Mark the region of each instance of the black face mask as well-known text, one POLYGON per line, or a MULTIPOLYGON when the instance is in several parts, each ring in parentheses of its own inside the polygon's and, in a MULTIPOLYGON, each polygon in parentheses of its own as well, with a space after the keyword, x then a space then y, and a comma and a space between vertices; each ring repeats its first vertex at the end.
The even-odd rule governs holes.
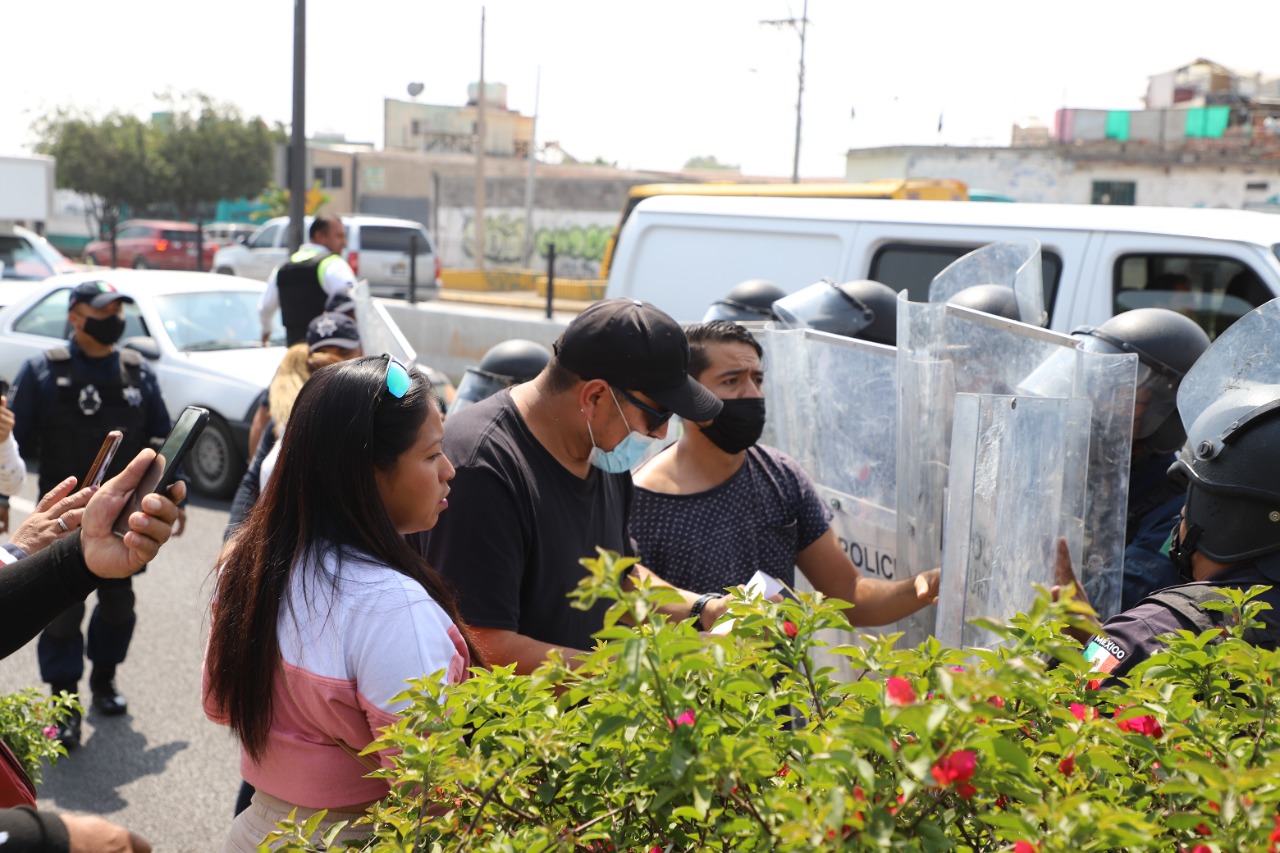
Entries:
POLYGON ((721 411, 709 425, 701 428, 705 436, 720 449, 729 454, 737 454, 756 444, 762 434, 766 417, 765 398, 738 398, 736 399, 724 399, 721 411))
POLYGON ((105 319, 86 317, 84 323, 84 332, 95 340, 104 345, 114 345, 122 336, 126 326, 126 321, 122 316, 114 315, 105 319))

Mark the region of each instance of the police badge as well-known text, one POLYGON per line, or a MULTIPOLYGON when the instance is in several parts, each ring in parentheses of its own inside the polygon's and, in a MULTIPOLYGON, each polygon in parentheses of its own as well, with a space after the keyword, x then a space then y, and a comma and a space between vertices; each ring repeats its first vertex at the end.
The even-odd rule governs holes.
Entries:
POLYGON ((93 416, 98 412, 102 404, 102 399, 96 387, 92 384, 87 384, 81 391, 79 395, 78 402, 79 407, 83 414, 87 416, 93 416))
POLYGON ((139 388, 132 386, 127 386, 123 392, 123 400, 131 407, 139 407, 142 403, 142 394, 139 388))

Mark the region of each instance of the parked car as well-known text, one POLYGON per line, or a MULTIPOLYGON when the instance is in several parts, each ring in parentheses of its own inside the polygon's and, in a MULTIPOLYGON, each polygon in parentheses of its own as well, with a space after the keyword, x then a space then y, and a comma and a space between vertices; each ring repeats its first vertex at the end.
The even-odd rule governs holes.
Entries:
MULTIPOLYGON (((347 232, 347 246, 343 255, 359 279, 368 281, 372 296, 406 298, 409 290, 411 238, 416 235, 418 248, 416 270, 418 299, 435 299, 439 294, 441 268, 438 254, 425 228, 419 223, 409 220, 367 215, 341 216, 347 232)), ((267 280, 274 269, 288 258, 288 217, 279 217, 268 221, 243 244, 236 244, 220 249, 215 256, 212 268, 215 272, 267 280)), ((306 217, 305 228, 310 228, 312 217, 306 217)))
MULTIPOLYGON (((75 265, 52 246, 44 237, 20 226, 0 226, 0 278, 9 281, 17 280, 38 281, 59 273, 69 272, 75 270, 75 265)), ((0 291, 0 305, 6 304, 8 297, 0 291)))
POLYGON ((258 230, 258 226, 249 223, 233 222, 215 222, 204 225, 205 239, 220 247, 242 242, 247 239, 258 230))
POLYGON ((105 280, 136 301, 125 305, 126 331, 121 343, 142 353, 155 371, 171 418, 191 404, 210 409, 211 421, 185 464, 194 489, 217 498, 233 494, 249 459, 248 432, 257 395, 268 385, 283 356, 284 328, 275 328, 270 348, 259 346, 260 325, 256 306, 264 287, 262 282, 239 278, 167 271, 98 270, 57 276, 40 283, 25 286, 25 294, 0 313, 0 377, 12 382, 24 360, 65 342, 71 334, 67 319, 70 290, 82 281, 105 280))
MULTIPOLYGON (((178 221, 148 220, 128 220, 120 224, 116 238, 116 267, 130 267, 141 269, 197 270, 197 237, 199 230, 195 224, 178 221)), ((111 265, 111 245, 109 240, 96 240, 85 247, 85 262, 98 266, 111 265)), ((211 241, 204 240, 204 270, 211 269, 218 246, 211 241)))

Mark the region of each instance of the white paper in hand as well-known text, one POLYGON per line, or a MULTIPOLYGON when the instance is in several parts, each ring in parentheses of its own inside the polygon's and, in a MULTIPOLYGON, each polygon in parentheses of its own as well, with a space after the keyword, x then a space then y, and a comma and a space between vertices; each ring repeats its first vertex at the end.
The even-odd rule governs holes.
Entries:
POLYGON ((758 570, 746 585, 747 593, 753 596, 757 594, 767 600, 780 593, 784 590, 784 584, 776 578, 768 574, 758 570))

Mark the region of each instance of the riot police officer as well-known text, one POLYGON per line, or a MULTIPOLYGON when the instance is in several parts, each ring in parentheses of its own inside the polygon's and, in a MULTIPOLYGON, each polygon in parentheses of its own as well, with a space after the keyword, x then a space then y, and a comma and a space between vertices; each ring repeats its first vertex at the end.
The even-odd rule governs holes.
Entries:
POLYGON ((896 344, 898 299, 890 287, 872 280, 857 280, 839 284, 829 280, 822 280, 775 302, 773 310, 780 324, 787 328, 807 328, 892 346, 896 344))
POLYGON ((538 375, 549 362, 551 354, 546 347, 533 341, 521 339, 513 339, 495 345, 487 351, 478 366, 469 366, 448 409, 448 414, 453 415, 471 405, 480 401, 505 388, 531 380, 538 375))
MULTIPOLYGON (((1266 649, 1280 646, 1280 489, 1275 473, 1280 460, 1280 363, 1257 355, 1280 334, 1280 301, 1270 302, 1241 319, 1213 344, 1183 378, 1176 403, 1188 439, 1170 473, 1186 484, 1184 508, 1173 530, 1170 554, 1184 583, 1157 591, 1107 622, 1086 647, 1086 655, 1097 671, 1118 677, 1160 648, 1158 637, 1177 630, 1202 631, 1225 627, 1230 614, 1202 607, 1222 587, 1246 590, 1255 585, 1271 587, 1260 598, 1272 608, 1259 614, 1263 627, 1246 630, 1245 639, 1266 649)), ((1059 582, 1071 583, 1070 560, 1059 547, 1059 582)))
POLYGON ((1183 315, 1163 308, 1142 308, 1118 314, 1099 327, 1080 327, 1073 332, 1083 350, 1110 353, 1135 353, 1139 358, 1126 530, 1121 609, 1131 608, 1150 593, 1178 582, 1178 573, 1165 547, 1185 499, 1185 487, 1172 481, 1167 473, 1187 435, 1177 410, 1177 391, 1183 378, 1210 345, 1209 337, 1197 323, 1183 315))
POLYGON ((776 319, 772 309, 773 303, 786 296, 785 290, 770 281, 762 279, 750 279, 735 285, 723 298, 713 303, 701 321, 726 320, 738 322, 759 322, 776 319))
MULTIPOLYGON (((83 479, 108 431, 120 429, 125 435, 107 476, 117 474, 142 448, 162 442, 172 426, 154 374, 137 352, 115 346, 126 329, 125 304, 134 301, 103 280, 78 283, 70 292, 68 321, 74 333, 68 343, 27 360, 18 372, 13 391, 12 407, 16 419, 15 432, 25 456, 39 459, 39 492, 46 493, 69 476, 83 479)), ((105 715, 124 714, 128 703, 115 687, 116 668, 125 658, 136 620, 131 579, 106 581, 98 590, 98 602, 89 621, 87 653, 93 665, 90 681, 93 708, 105 715)), ((81 602, 54 619, 39 638, 38 655, 42 676, 54 691, 76 692, 84 669, 85 641, 80 629, 85 606, 81 602)), ((58 736, 68 748, 79 745, 80 721, 78 717, 61 724, 58 736)))

